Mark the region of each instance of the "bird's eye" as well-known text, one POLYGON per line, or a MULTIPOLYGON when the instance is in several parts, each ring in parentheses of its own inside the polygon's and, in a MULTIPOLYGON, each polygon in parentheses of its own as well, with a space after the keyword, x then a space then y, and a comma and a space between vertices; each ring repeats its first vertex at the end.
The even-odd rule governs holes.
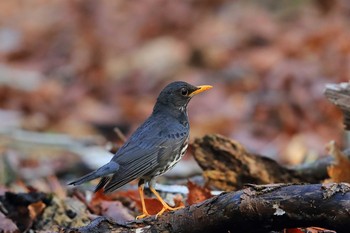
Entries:
POLYGON ((187 96, 188 94, 188 90, 186 88, 182 88, 181 90, 181 94, 184 96, 187 96))

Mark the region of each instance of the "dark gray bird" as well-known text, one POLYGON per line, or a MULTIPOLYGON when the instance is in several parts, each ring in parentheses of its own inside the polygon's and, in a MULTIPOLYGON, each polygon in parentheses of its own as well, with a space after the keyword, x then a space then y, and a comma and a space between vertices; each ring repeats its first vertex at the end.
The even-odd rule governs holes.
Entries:
POLYGON ((102 177, 99 183, 96 187, 95 192, 103 187, 106 194, 119 188, 133 180, 139 179, 139 191, 143 210, 143 214, 136 218, 142 218, 150 215, 147 211, 145 204, 143 191, 145 182, 148 182, 150 189, 162 204, 164 208, 156 215, 161 215, 164 211, 177 209, 169 206, 160 196, 154 188, 155 184, 155 178, 169 170, 182 158, 186 151, 188 146, 189 132, 190 128, 187 113, 187 106, 191 98, 195 95, 213 87, 206 85, 196 87, 185 82, 178 81, 169 84, 162 90, 153 109, 151 116, 137 129, 113 157, 109 163, 69 184, 78 185, 91 180, 102 177))

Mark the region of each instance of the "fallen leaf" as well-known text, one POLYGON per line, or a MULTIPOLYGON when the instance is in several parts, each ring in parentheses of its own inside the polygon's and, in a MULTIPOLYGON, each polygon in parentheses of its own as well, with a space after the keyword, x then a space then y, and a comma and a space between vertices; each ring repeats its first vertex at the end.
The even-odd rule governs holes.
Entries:
POLYGON ((46 204, 41 201, 40 201, 33 203, 28 206, 29 214, 29 215, 32 220, 36 220, 38 216, 42 214, 44 209, 45 209, 46 205, 46 204))
POLYGON ((327 144, 327 149, 330 155, 334 157, 335 163, 327 167, 328 174, 331 178, 325 181, 328 182, 350 182, 350 162, 347 156, 339 149, 334 141, 332 141, 327 144))
MULTIPOLYGON (((7 217, 15 221, 17 226, 21 232, 27 231, 32 227, 34 220, 30 214, 30 208, 27 207, 34 203, 43 202, 49 202, 49 195, 39 192, 22 193, 18 193, 6 192, 2 200, 2 204, 7 207, 6 208, 8 212, 7 217)), ((39 207, 33 208, 33 216, 36 211, 40 209, 39 207)))
POLYGON ((306 228, 292 228, 286 229, 285 228, 284 233, 306 233, 304 232, 309 233, 337 233, 334 231, 318 227, 308 227, 306 228))
POLYGON ((133 200, 134 201, 139 200, 139 194, 138 190, 132 190, 131 189, 124 191, 120 191, 116 192, 118 198, 129 198, 133 200))
POLYGON ((287 228, 289 229, 284 229, 284 231, 282 232, 287 233, 304 233, 304 231, 303 231, 299 228, 287 228))
MULTIPOLYGON (((161 211, 163 206, 162 205, 158 199, 154 198, 145 198, 145 202, 146 208, 149 214, 151 215, 155 215, 161 211)), ((140 213, 142 213, 142 207, 141 200, 139 199, 137 200, 135 200, 137 208, 138 208, 140 213)))
POLYGON ((14 224, 12 220, 8 218, 1 212, 0 213, 0 228, 1 232, 8 233, 18 233, 20 232, 16 225, 14 224))
POLYGON ((316 227, 308 227, 307 229, 306 227, 307 233, 336 233, 336 231, 330 230, 324 228, 316 227))
MULTIPOLYGON (((146 208, 149 214, 154 215, 160 212, 162 208, 162 205, 158 199, 154 198, 145 198, 145 202, 146 208)), ((119 196, 121 193, 121 196, 125 196, 131 199, 136 202, 136 207, 139 211, 141 214, 142 210, 142 206, 141 202, 140 197, 137 190, 131 191, 133 190, 129 190, 129 191, 122 192, 118 192, 119 196)), ((184 205, 182 201, 179 197, 175 196, 174 199, 175 206, 173 207, 177 207, 184 206, 184 205)))
POLYGON ((201 202, 208 199, 212 197, 212 195, 209 189, 204 187, 202 187, 194 183, 189 180, 187 185, 189 190, 188 198, 187 199, 187 203, 190 205, 201 202))
POLYGON ((113 219, 115 222, 120 223, 125 223, 126 221, 130 221, 134 219, 134 218, 129 212, 127 208, 123 206, 121 202, 117 201, 101 201, 100 206, 101 204, 101 214, 106 217, 113 219))
POLYGON ((91 204, 100 202, 102 200, 111 200, 110 196, 105 195, 104 191, 105 190, 101 189, 96 192, 94 194, 91 201, 91 204))
POLYGON ((90 210, 95 214, 101 214, 101 202, 104 201, 111 201, 111 198, 108 196, 104 194, 104 190, 102 189, 101 189, 94 193, 94 194, 92 198, 90 203, 88 205, 90 210))

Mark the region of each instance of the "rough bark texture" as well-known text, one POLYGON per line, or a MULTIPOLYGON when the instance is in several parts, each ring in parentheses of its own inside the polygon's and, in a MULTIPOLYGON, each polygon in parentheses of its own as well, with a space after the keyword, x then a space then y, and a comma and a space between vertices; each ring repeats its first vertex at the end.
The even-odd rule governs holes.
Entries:
POLYGON ((203 174, 209 186, 228 191, 236 190, 241 188, 248 183, 260 184, 279 183, 299 183, 303 182, 312 183, 318 183, 328 177, 327 172, 327 168, 332 162, 332 158, 326 158, 307 165, 300 166, 293 168, 287 168, 280 165, 275 161, 269 158, 263 156, 250 153, 238 142, 217 134, 212 134, 196 139, 192 146, 193 150, 193 156, 203 170, 203 174))
POLYGON ((224 193, 202 203, 164 216, 157 221, 151 228, 161 232, 165 230, 172 232, 263 232, 273 230, 279 230, 290 227, 311 226, 318 226, 335 230, 338 232, 349 232, 350 226, 350 187, 345 184, 332 184, 327 186, 323 186, 319 185, 280 185, 258 186, 249 188, 238 192, 224 193))
POLYGON ((311 185, 289 184, 253 186, 237 192, 230 192, 221 194, 205 201, 174 212, 168 212, 156 219, 152 218, 131 222, 124 226, 116 225, 107 220, 98 219, 86 227, 78 229, 72 229, 66 231, 68 232, 102 232, 98 230, 117 232, 155 232, 228 232, 243 233, 256 232, 266 232, 288 228, 311 226, 316 226, 334 230, 339 233, 345 232, 349 232, 350 226, 350 185, 345 183, 337 184, 332 184, 325 185, 317 184, 311 185))

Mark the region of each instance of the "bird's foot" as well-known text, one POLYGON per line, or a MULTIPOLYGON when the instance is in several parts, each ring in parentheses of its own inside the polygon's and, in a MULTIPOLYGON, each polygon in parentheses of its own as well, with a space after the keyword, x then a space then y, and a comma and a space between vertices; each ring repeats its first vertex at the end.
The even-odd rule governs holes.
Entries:
POLYGON ((163 207, 166 209, 164 210, 175 211, 183 208, 186 206, 173 207, 167 206, 163 207))
POLYGON ((144 211, 142 215, 137 216, 136 219, 137 220, 152 216, 153 215, 151 215, 146 211, 144 211))
POLYGON ((176 207, 171 207, 167 205, 164 205, 161 211, 156 214, 156 219, 159 215, 160 216, 166 211, 174 211, 184 208, 184 206, 176 207))

